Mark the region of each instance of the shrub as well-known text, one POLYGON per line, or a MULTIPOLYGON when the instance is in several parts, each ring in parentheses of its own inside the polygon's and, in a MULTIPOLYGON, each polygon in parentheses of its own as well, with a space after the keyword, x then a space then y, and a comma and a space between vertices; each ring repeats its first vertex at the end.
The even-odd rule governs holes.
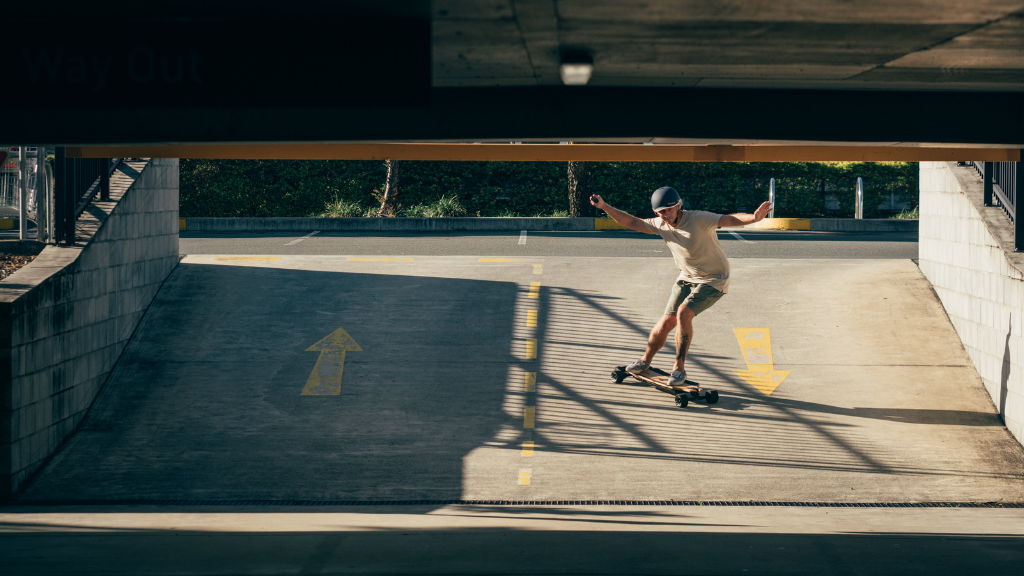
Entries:
POLYGON ((427 205, 421 204, 414 205, 405 211, 405 215, 413 217, 452 217, 465 216, 467 212, 465 208, 460 204, 458 198, 454 196, 443 196, 439 199, 427 205))
POLYGON ((919 208, 920 207, 916 206, 912 209, 905 209, 896 214, 891 217, 894 219, 919 219, 919 208))
POLYGON ((317 215, 323 217, 359 217, 363 216, 367 209, 357 202, 350 201, 335 197, 335 199, 326 203, 324 211, 317 215))
MULTIPOLYGON (((911 206, 918 204, 918 163, 673 163, 611 162, 593 164, 593 189, 610 204, 640 217, 653 217, 649 202, 650 192, 666 184, 678 189, 687 207, 724 213, 749 212, 768 197, 768 178, 776 178, 776 217, 853 217, 856 177, 865 179, 865 218, 888 217, 891 213, 877 207, 896 193, 911 206)), ((372 195, 385 181, 386 169, 381 161, 306 161, 186 160, 181 161, 181 213, 182 217, 208 216, 305 216, 330 203, 341 201, 359 205, 364 213, 376 213, 372 195)), ((404 161, 399 199, 407 215, 427 213, 441 201, 462 207, 462 212, 482 216, 549 215, 568 210, 566 163, 562 162, 476 162, 404 161)), ((450 209, 442 209, 440 214, 454 215, 450 209)))

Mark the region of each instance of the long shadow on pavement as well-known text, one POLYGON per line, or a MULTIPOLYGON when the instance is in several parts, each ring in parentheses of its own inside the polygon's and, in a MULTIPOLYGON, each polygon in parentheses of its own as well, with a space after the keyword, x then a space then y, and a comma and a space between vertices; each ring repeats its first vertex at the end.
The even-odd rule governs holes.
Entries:
POLYGON ((174 499, 449 499, 462 497, 463 456, 490 439, 507 419, 502 408, 510 355, 515 283, 415 276, 318 272, 259 267, 182 264, 165 284, 82 427, 22 496, 26 500, 169 498, 174 499), (341 327, 363 348, 346 354, 340 396, 300 396, 320 353, 306 349, 341 327))

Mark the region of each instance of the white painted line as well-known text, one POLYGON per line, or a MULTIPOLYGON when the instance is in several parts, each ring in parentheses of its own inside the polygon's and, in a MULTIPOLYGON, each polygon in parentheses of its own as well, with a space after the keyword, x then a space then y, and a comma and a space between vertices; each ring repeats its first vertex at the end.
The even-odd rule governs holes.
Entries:
POLYGON ((310 237, 319 233, 319 231, 314 231, 302 237, 286 244, 285 245, 285 246, 289 246, 294 245, 310 237))
POLYGON ((527 236, 527 232, 526 230, 522 230, 520 236, 518 244, 523 246, 526 242, 527 236))
POLYGON ((747 240, 744 238, 739 234, 737 232, 729 231, 729 234, 733 235, 735 238, 743 242, 748 243, 755 243, 757 242, 747 240))

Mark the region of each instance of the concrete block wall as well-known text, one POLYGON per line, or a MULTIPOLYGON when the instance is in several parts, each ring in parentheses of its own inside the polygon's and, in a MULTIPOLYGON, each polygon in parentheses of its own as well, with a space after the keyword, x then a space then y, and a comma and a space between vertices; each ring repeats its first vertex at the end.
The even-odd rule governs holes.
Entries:
POLYGON ((1013 252, 1013 225, 999 207, 984 207, 982 181, 973 168, 942 162, 921 162, 920 167, 920 229, 919 233, 920 267, 933 286, 995 405, 1012 435, 1024 444, 1024 300, 1024 255, 1013 252))
POLYGON ((132 164, 126 173, 116 172, 111 181, 111 202, 94 202, 78 221, 78 247, 47 246, 32 263, 0 282, 0 483, 0 500, 12 497, 76 429, 96 397, 161 284, 178 263, 178 160, 157 159, 132 164))

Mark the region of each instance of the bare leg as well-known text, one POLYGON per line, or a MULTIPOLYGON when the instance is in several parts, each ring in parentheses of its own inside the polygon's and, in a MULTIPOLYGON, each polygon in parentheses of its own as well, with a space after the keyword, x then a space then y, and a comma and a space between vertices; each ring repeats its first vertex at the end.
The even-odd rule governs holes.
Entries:
POLYGON ((694 333, 692 321, 695 316, 694 312, 685 306, 680 306, 677 315, 679 328, 676 333, 676 357, 674 370, 685 370, 684 366, 687 353, 692 341, 694 333))
POLYGON ((647 364, 651 364, 655 355, 665 344, 672 329, 676 327, 677 321, 676 316, 668 315, 664 315, 652 330, 650 334, 647 347, 644 355, 641 359, 647 364))

